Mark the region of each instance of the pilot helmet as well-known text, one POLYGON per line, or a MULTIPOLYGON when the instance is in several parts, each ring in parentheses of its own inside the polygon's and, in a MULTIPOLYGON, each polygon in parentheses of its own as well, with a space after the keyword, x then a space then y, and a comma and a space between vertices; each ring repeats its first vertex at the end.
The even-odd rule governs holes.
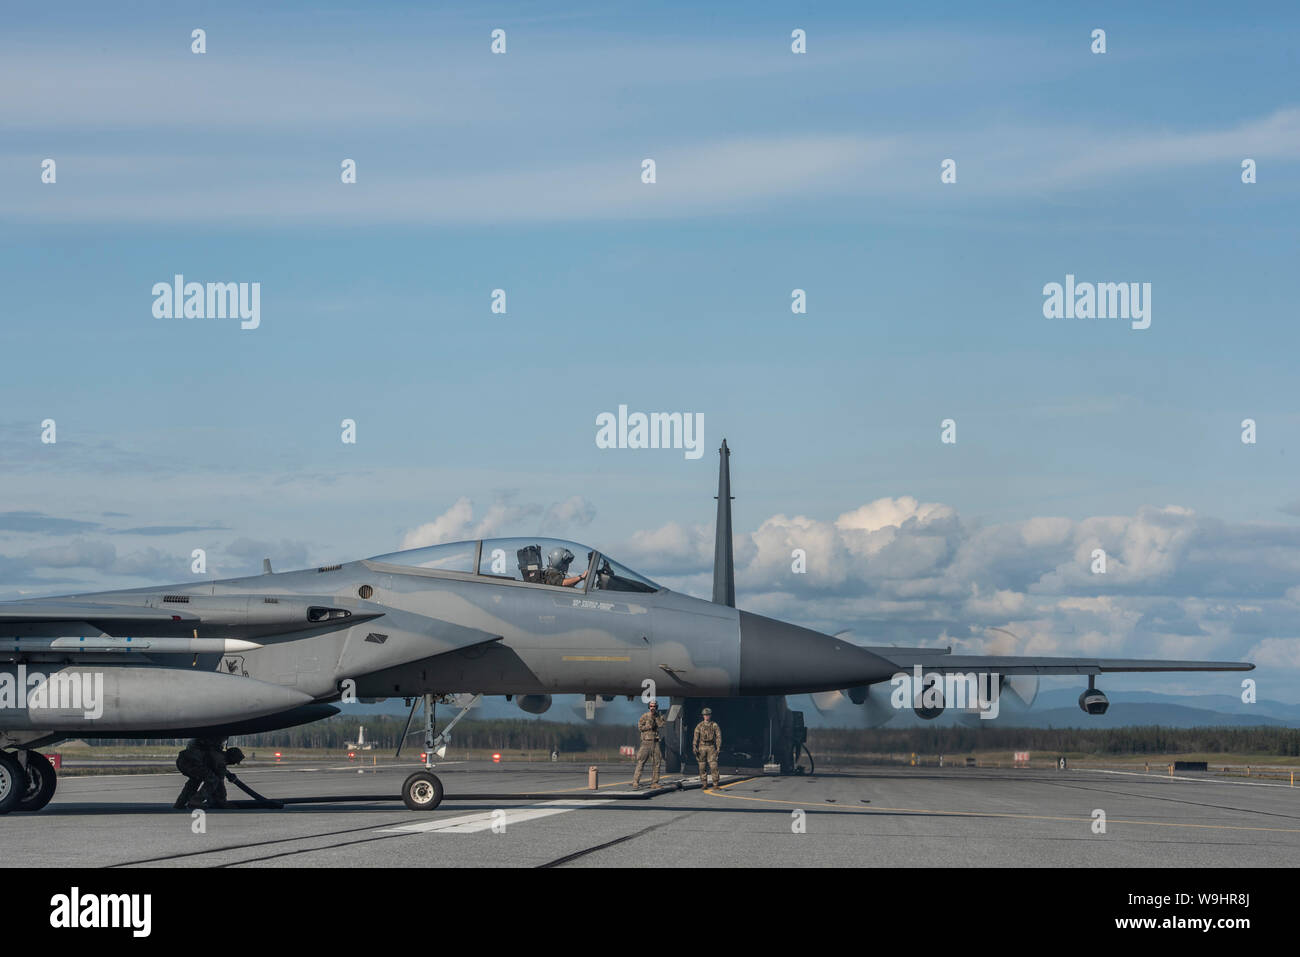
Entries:
POLYGON ((551 550, 548 554, 548 567, 556 569, 562 572, 567 572, 569 565, 573 560, 575 556, 568 548, 562 547, 558 547, 551 550))

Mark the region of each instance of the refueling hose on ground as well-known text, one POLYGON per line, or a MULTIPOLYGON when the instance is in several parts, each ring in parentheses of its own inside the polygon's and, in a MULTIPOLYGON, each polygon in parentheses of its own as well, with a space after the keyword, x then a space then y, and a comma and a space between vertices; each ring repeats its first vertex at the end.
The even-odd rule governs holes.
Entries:
POLYGON ((277 809, 281 809, 285 806, 281 803, 264 797, 243 782, 231 771, 227 770, 226 775, 227 779, 238 787, 257 802, 264 806, 277 809))
MULTIPOLYGON (((809 769, 808 774, 811 775, 815 774, 815 763, 813 757, 804 742, 801 746, 805 755, 807 755, 809 762, 809 769)), ((796 755, 796 762, 797 760, 797 753, 796 755)))

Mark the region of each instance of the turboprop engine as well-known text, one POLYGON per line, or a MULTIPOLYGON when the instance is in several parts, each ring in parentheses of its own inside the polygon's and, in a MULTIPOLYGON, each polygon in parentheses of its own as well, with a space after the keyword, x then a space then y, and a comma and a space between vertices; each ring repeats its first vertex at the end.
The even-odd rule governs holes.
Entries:
POLYGON ((521 710, 533 714, 543 714, 550 709, 552 702, 552 696, 548 694, 532 694, 519 696, 515 701, 521 710))
POLYGON ((1092 715, 1106 714, 1109 704, 1108 698, 1101 690, 1094 687, 1084 691, 1078 699, 1079 707, 1086 713, 1092 715))

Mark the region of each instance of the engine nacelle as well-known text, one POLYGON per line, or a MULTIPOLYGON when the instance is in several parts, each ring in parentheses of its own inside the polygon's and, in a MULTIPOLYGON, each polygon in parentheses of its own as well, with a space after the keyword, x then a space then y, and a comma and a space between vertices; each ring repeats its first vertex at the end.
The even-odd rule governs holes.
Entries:
POLYGON ((933 720, 940 716, 945 710, 942 675, 935 673, 925 675, 922 688, 914 690, 914 698, 913 711, 920 718, 924 720, 933 720))
POLYGON ((1108 699, 1103 692, 1095 688, 1091 688, 1084 691, 1080 696, 1078 700, 1079 707, 1086 713, 1092 715, 1098 715, 1105 714, 1109 705, 1108 699))
POLYGON ((550 709, 552 702, 552 696, 548 694, 520 695, 515 701, 521 710, 533 714, 542 714, 550 709))

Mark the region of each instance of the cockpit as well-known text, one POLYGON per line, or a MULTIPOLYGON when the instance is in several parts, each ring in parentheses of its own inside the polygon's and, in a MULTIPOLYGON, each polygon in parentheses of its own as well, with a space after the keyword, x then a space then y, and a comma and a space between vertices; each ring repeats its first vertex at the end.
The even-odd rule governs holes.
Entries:
POLYGON ((594 550, 574 542, 534 537, 455 542, 375 556, 370 561, 415 568, 472 574, 480 577, 585 591, 656 592, 660 586, 594 550))

